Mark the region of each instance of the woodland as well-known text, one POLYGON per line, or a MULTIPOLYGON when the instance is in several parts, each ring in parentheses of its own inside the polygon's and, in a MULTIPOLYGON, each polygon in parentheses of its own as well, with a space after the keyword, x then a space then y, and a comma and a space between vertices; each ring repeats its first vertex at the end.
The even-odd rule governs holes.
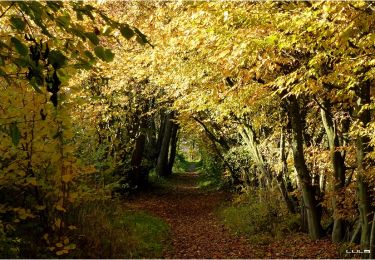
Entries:
POLYGON ((375 3, 368 1, 299 1, 293 2, 265 1, 100 1, 0 1, 0 258, 375 258, 375 3))

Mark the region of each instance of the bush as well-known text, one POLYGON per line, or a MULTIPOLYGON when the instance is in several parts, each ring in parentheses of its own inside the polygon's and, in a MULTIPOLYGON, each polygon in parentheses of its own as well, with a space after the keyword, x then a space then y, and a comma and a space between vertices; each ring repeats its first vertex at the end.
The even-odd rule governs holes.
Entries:
POLYGON ((271 196, 255 196, 243 195, 236 198, 238 202, 226 207, 223 207, 219 212, 220 217, 226 226, 236 234, 240 235, 244 235, 248 237, 250 241, 256 244, 262 244, 271 242, 274 238, 278 239, 283 235, 299 229, 300 223, 300 219, 298 215, 294 215, 289 213, 280 199, 274 197, 270 191, 271 196))
POLYGON ((19 254, 20 248, 19 250, 20 239, 18 238, 14 238, 10 237, 5 227, 1 221, 0 219, 0 257, 1 259, 8 258, 19 258, 19 254))

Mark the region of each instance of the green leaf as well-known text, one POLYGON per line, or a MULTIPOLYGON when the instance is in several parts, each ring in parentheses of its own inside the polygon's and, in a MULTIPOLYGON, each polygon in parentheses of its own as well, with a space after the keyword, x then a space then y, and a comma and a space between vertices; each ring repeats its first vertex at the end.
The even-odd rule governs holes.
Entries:
POLYGON ((103 47, 101 46, 96 46, 94 49, 95 55, 102 60, 105 61, 105 51, 103 47))
POLYGON ((145 35, 140 31, 136 28, 134 30, 138 37, 137 36, 137 41, 142 44, 145 44, 150 42, 147 39, 146 35, 145 35))
POLYGON ((10 126, 10 135, 12 139, 12 143, 16 146, 19 144, 20 138, 21 135, 16 122, 13 122, 10 126))
POLYGON ((22 57, 14 59, 13 63, 14 61, 14 65, 15 64, 20 67, 29 67, 30 65, 30 58, 29 56, 26 56, 22 57))
POLYGON ((54 1, 46 1, 47 5, 53 12, 57 12, 62 6, 63 8, 62 2, 54 1))
POLYGON ((91 32, 86 32, 85 35, 94 45, 98 45, 99 43, 99 39, 95 33, 91 32))
POLYGON ((14 16, 10 18, 10 21, 13 27, 16 28, 16 29, 21 31, 25 29, 25 23, 22 18, 21 18, 17 16, 14 16))
POLYGON ((53 50, 49 53, 48 58, 48 62, 56 69, 58 69, 62 67, 66 64, 67 60, 67 59, 60 51, 56 50, 53 50))
POLYGON ((113 60, 114 56, 114 55, 110 49, 105 49, 101 46, 96 46, 94 49, 94 51, 97 57, 98 57, 102 60, 106 62, 109 62, 113 60))
POLYGON ((135 32, 127 25, 123 25, 120 27, 120 31, 122 35, 122 36, 129 40, 130 38, 134 36, 135 32))
POLYGON ((6 74, 0 67, 0 76, 6 76, 6 74))
POLYGON ((83 40, 85 41, 86 39, 85 33, 82 31, 84 30, 81 26, 77 25, 74 25, 74 28, 73 26, 73 24, 71 28, 70 27, 70 32, 71 32, 75 35, 79 37, 83 40))
POLYGON ((70 75, 63 69, 59 69, 58 71, 57 69, 57 73, 59 80, 62 82, 60 83, 64 83, 68 81, 70 77, 70 75))
POLYGON ((75 67, 73 68, 87 70, 94 68, 93 67, 90 63, 91 62, 80 60, 80 62, 73 65, 75 67))
POLYGON ((40 89, 39 84, 38 86, 37 80, 34 76, 30 81, 31 86, 33 87, 35 91, 41 94, 43 93, 40 89))
POLYGON ((63 15, 65 16, 60 16, 56 18, 56 22, 58 26, 65 28, 63 29, 67 29, 70 23, 70 19, 71 19, 69 15, 67 14, 63 15))
MULTIPOLYGON (((30 17, 41 30, 43 34, 49 37, 53 38, 53 37, 49 32, 44 22, 47 22, 46 19, 42 18, 44 13, 45 14, 46 14, 45 9, 45 7, 40 3, 36 1, 31 1, 26 3, 28 4, 24 4, 20 2, 17 3, 20 8, 30 16, 30 17)), ((52 19, 48 16, 45 17, 50 19, 48 20, 52 19)))
POLYGON ((13 38, 12 36, 11 41, 15 47, 16 50, 19 54, 24 56, 28 54, 28 49, 26 45, 21 42, 21 41, 14 37, 13 38))
POLYGON ((113 30, 114 29, 110 26, 107 25, 103 27, 102 34, 106 36, 109 36, 110 34, 113 30))
POLYGON ((91 52, 87 50, 83 52, 85 53, 84 54, 90 59, 90 61, 95 59, 95 58, 91 52))
POLYGON ((106 49, 105 51, 106 61, 109 62, 113 61, 115 55, 114 54, 110 49, 106 49))

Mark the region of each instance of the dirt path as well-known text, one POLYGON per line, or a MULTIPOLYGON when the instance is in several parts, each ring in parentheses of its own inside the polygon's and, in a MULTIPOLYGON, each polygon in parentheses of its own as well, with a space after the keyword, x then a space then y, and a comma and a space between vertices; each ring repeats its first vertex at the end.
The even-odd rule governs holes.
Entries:
MULTIPOLYGON (((306 255, 297 250, 291 248, 292 240, 290 244, 284 242, 277 244, 278 249, 272 245, 264 246, 256 246, 249 244, 245 238, 232 235, 219 221, 215 213, 220 204, 230 199, 229 195, 223 192, 206 192, 199 190, 196 186, 198 175, 195 173, 186 173, 186 174, 175 176, 172 180, 174 189, 160 190, 142 195, 127 203, 126 206, 134 209, 147 211, 166 220, 171 227, 172 245, 164 254, 164 258, 266 258, 299 258, 303 257, 314 258, 318 257, 329 258, 335 257, 335 255, 319 255, 321 251, 306 255)), ((289 239, 293 240, 297 248, 302 243, 306 247, 308 242, 306 236, 300 237, 295 235, 289 239)), ((318 251, 324 249, 328 245, 324 244, 314 244, 318 251)))
POLYGON ((144 210, 156 215, 166 220, 171 225, 172 239, 172 248, 165 253, 164 258, 250 258, 254 257, 254 253, 250 248, 245 239, 233 236, 224 227, 215 216, 215 211, 222 202, 228 199, 228 195, 222 192, 203 192, 198 190, 196 186, 197 174, 193 173, 185 173, 187 174, 176 176, 173 180, 175 189, 162 192, 160 191, 142 196, 129 203, 128 207, 144 210))

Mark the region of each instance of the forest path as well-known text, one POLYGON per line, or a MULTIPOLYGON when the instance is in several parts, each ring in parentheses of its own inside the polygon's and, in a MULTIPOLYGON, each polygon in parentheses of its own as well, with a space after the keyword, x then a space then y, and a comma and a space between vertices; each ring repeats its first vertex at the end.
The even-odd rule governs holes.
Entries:
POLYGON ((337 258, 336 250, 328 240, 312 241, 304 234, 293 234, 280 241, 267 245, 253 245, 249 243, 245 237, 237 236, 233 235, 220 221, 217 217, 216 210, 224 203, 230 201, 231 197, 230 194, 220 191, 204 191, 199 189, 197 185, 198 174, 193 172, 181 173, 170 178, 168 187, 155 190, 142 194, 130 201, 126 202, 126 207, 137 210, 143 210, 164 219, 171 226, 171 245, 164 253, 164 258, 203 258, 207 259, 228 258, 321 258, 337 258))
POLYGON ((207 192, 199 190, 197 186, 198 173, 190 172, 173 176, 171 180, 174 186, 169 189, 155 191, 138 197, 127 204, 131 208, 140 210, 144 210, 164 219, 171 227, 172 246, 164 254, 164 258, 251 258, 255 257, 254 251, 247 242, 245 238, 233 236, 223 225, 217 218, 215 212, 220 204, 231 198, 225 192, 207 192))

